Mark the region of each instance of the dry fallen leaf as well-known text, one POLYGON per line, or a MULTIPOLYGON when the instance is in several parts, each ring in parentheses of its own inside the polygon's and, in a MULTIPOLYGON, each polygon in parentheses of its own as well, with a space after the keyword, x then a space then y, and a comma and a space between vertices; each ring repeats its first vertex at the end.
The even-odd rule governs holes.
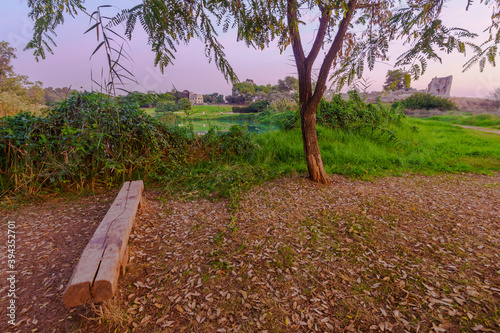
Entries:
POLYGON ((433 324, 432 322, 433 328, 435 331, 436 332, 446 332, 446 329, 443 328, 434 324, 434 322, 433 324))

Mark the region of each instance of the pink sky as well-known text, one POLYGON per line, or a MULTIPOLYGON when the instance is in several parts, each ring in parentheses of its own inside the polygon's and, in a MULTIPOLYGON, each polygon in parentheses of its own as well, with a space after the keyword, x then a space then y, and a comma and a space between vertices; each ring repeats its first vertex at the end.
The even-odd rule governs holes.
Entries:
MULTIPOLYGON (((42 81, 45 86, 61 87, 70 85, 77 89, 91 90, 90 70, 94 70, 94 77, 100 75, 99 57, 90 61, 89 56, 97 45, 95 35, 82 33, 88 28, 88 18, 84 15, 79 15, 77 19, 67 18, 65 24, 56 30, 58 34, 55 40, 58 46, 54 48, 54 54, 37 63, 30 51, 22 51, 31 36, 32 23, 27 17, 28 8, 24 0, 1 1, 0 40, 5 40, 18 49, 18 58, 13 61, 16 72, 29 76, 30 80, 42 81)), ((177 89, 206 94, 216 92, 228 95, 231 91, 231 85, 226 82, 213 63, 209 63, 205 57, 203 44, 196 40, 187 45, 179 45, 174 66, 166 67, 164 76, 153 64, 154 55, 146 43, 146 35, 139 27, 133 36, 129 52, 135 62, 129 66, 140 85, 126 87, 130 90, 165 92, 171 90, 174 84, 177 89)), ((220 38, 228 59, 241 81, 251 77, 257 84, 276 84, 279 79, 287 75, 294 75, 295 71, 290 48, 280 56, 279 49, 272 47, 263 51, 257 51, 246 47, 244 43, 236 41, 235 32, 230 32, 220 38)), ((482 74, 476 67, 462 74, 462 66, 468 58, 458 54, 443 55, 443 64, 430 62, 427 71, 419 80, 412 83, 412 88, 425 89, 432 78, 453 75, 454 79, 451 94, 455 96, 483 97, 500 86, 500 68, 488 66, 482 74)), ((492 9, 478 2, 474 3, 469 12, 465 11, 466 0, 451 0, 447 5, 443 19, 446 25, 467 28, 474 32, 480 33, 489 21, 492 9)), ((392 63, 404 49, 398 44, 391 48, 391 62, 377 64, 374 71, 366 71, 364 76, 373 82, 370 90, 380 90, 384 81, 387 70, 392 69, 392 63)), ((117 4, 122 8, 128 8, 140 1, 122 1, 110 0, 103 3, 117 4)), ((103 1, 89 0, 84 3, 89 11, 93 11, 103 1)), ((302 36, 305 41, 312 39, 312 33, 306 33, 302 36)))

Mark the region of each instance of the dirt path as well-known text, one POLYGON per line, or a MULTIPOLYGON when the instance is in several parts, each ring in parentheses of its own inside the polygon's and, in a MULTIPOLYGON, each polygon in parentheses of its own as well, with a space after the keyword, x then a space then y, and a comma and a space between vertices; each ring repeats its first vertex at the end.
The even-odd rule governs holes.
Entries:
MULTIPOLYGON (((194 200, 190 201, 166 199, 161 194, 146 189, 147 204, 140 212, 130 240, 130 262, 114 301, 96 307, 82 306, 69 310, 64 308, 62 294, 83 249, 117 193, 68 201, 52 200, 14 210, 0 210, 0 243, 6 244, 7 220, 16 224, 16 268, 17 272, 16 327, 8 325, 5 310, 0 317, 0 332, 314 332, 318 331, 339 332, 499 332, 500 325, 500 173, 491 176, 467 174, 430 177, 416 176, 380 179, 374 182, 354 181, 338 176, 330 186, 319 186, 299 177, 282 179, 259 186, 243 196, 237 210, 231 210, 227 201, 194 200)), ((5 308, 10 300, 7 296, 5 254, 1 252, 0 285, 0 307, 5 308)))
POLYGON ((479 127, 463 125, 453 124, 455 125, 464 128, 468 129, 472 129, 484 132, 493 133, 500 135, 500 130, 493 129, 489 128, 479 127))

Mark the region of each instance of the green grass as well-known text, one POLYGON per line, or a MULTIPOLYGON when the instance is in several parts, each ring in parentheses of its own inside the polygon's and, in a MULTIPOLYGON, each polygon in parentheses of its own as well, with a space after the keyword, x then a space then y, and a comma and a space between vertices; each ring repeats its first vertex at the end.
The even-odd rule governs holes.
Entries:
POLYGON ((496 129, 500 129, 500 115, 482 114, 478 115, 454 115, 434 116, 426 119, 433 120, 455 124, 472 126, 493 128, 496 129))
MULTIPOLYGON (((399 140, 390 140, 383 134, 371 134, 328 129, 319 127, 318 134, 323 162, 328 173, 332 173, 364 178, 412 173, 433 174, 447 172, 455 173, 462 172, 487 172, 500 170, 500 136, 481 132, 468 132, 461 128, 439 122, 407 118, 405 127, 391 129, 399 140)), ((271 167, 276 173, 307 172, 303 154, 300 130, 293 131, 261 134, 256 140, 261 149, 253 155, 252 164, 271 167)))
MULTIPOLYGON (((456 173, 468 172, 477 173, 488 173, 500 171, 500 135, 466 130, 446 123, 410 118, 406 118, 402 127, 391 128, 398 140, 390 140, 386 134, 332 129, 318 127, 318 136, 323 161, 327 173, 363 179, 371 179, 383 176, 398 176, 409 173, 427 174, 456 173)), ((254 140, 258 147, 249 154, 243 157, 236 156, 231 159, 212 161, 191 166, 185 169, 173 170, 160 177, 173 192, 183 192, 195 195, 211 193, 220 196, 229 197, 232 203, 237 207, 240 190, 245 190, 263 182, 288 175, 307 173, 300 130, 268 132, 254 136, 254 140)))
MULTIPOLYGON (((102 185, 113 186, 129 179, 142 178, 147 182, 159 184, 169 191, 187 196, 207 195, 229 197, 231 202, 237 205, 240 192, 265 181, 292 174, 307 172, 300 129, 270 132, 257 135, 250 135, 237 130, 224 133, 211 132, 208 136, 202 137, 178 127, 170 127, 144 116, 140 110, 121 110, 123 119, 116 124, 115 110, 96 115, 92 107, 82 109, 80 117, 74 120, 71 112, 55 112, 54 119, 69 119, 76 124, 74 128, 59 120, 55 122, 63 128, 55 131, 54 122, 49 119, 6 119, 20 140, 19 147, 30 148, 31 155, 15 155, 0 165, 10 172, 4 176, 0 173, 0 190, 21 191, 14 181, 24 186, 29 195, 46 191, 62 191, 69 187, 83 190, 102 185), (111 154, 94 137, 110 140, 117 137, 121 142, 111 144, 122 160, 111 160, 111 154), (40 146, 48 152, 46 140, 52 145, 51 158, 58 162, 50 165, 39 156, 40 146), (117 132, 130 133, 134 132, 128 126, 137 126, 134 135, 115 136, 117 132), (95 157, 92 163, 93 169, 89 170, 88 154, 95 157), (119 148, 122 141, 131 146, 119 148), (25 136, 26 128, 31 129, 30 136, 25 136), (83 127, 77 120, 88 124, 83 127), (132 153, 130 147, 136 149, 137 153, 132 153), (66 152, 71 158, 64 159, 66 152)), ((496 134, 470 131, 439 121, 415 119, 404 117, 402 126, 388 125, 373 129, 365 127, 355 130, 334 129, 318 126, 317 130, 322 157, 327 173, 369 179, 374 177, 418 173, 424 174, 469 172, 486 173, 500 170, 500 136, 496 134)), ((194 106, 195 115, 204 112, 206 117, 217 114, 217 106, 194 106)), ((4 131, 5 144, 0 139, 0 149, 8 149, 12 133, 4 131)), ((93 103, 102 99, 92 95, 81 95, 72 99, 88 98, 93 103)))

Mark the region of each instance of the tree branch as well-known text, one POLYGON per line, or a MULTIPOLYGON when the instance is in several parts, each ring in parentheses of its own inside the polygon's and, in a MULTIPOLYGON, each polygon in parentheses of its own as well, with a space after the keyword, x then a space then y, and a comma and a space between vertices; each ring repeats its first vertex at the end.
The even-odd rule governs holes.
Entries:
POLYGON ((316 87, 313 95, 311 99, 311 103, 319 102, 326 88, 326 83, 329 71, 336 56, 338 52, 341 48, 343 43, 344 38, 355 10, 356 10, 358 0, 351 0, 348 4, 348 9, 346 12, 344 17, 339 25, 339 28, 334 40, 321 66, 318 78, 316 87))
MULTIPOLYGON (((296 1, 292 0, 287 0, 287 14, 288 26, 292 47, 297 67, 299 67, 299 63, 303 67, 306 60, 300 37, 298 26, 298 21, 297 12, 296 1)), ((299 71, 305 69, 305 68, 298 68, 299 71)))
POLYGON ((317 34, 310 52, 306 59, 306 66, 311 68, 321 48, 331 16, 331 10, 324 8, 322 8, 322 16, 320 19, 320 23, 317 34))

